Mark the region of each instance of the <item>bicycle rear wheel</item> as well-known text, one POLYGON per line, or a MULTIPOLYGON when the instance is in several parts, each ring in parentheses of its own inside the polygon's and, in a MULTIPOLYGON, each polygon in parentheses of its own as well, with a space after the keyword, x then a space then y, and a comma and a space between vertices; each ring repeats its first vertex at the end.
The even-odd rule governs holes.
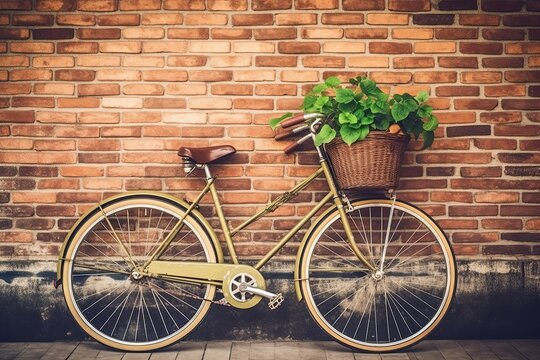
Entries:
POLYGON ((397 201, 393 205, 391 200, 377 199, 353 202, 353 210, 347 214, 352 229, 355 241, 364 256, 378 271, 371 271, 356 257, 346 239, 342 223, 337 210, 327 215, 312 229, 301 260, 301 286, 309 312, 321 328, 341 343, 359 350, 380 352, 393 351, 413 345, 428 335, 440 322, 448 310, 456 288, 456 271, 455 260, 450 246, 442 231, 430 217, 411 205, 397 201))
MULTIPOLYGON (((162 198, 145 195, 130 194, 108 203, 87 216, 74 233, 66 253, 66 262, 62 277, 65 300, 72 315, 79 325, 92 337, 103 344, 126 351, 146 351, 158 349, 171 344, 185 336, 201 321, 207 312, 216 290, 215 286, 175 282, 153 277, 140 276, 140 268, 185 213, 178 205, 162 198)), ((159 259, 168 260, 207 262, 216 263, 217 257, 212 242, 204 228, 195 218, 188 216, 183 222, 183 227, 159 259)))

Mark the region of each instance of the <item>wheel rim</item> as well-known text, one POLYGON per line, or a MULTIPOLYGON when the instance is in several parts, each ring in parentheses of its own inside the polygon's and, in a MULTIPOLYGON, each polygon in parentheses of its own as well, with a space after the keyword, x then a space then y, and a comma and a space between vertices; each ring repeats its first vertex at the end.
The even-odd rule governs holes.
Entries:
MULTIPOLYGON (((66 256, 73 259, 66 268, 68 285, 65 290, 68 305, 78 323, 93 337, 109 346, 132 350, 146 350, 166 346, 184 336, 198 324, 208 309, 210 303, 204 299, 212 298, 216 287, 183 284, 146 277, 138 278, 140 268, 133 268, 121 246, 116 242, 114 233, 124 242, 136 265, 140 266, 157 247, 158 242, 171 230, 180 215, 174 206, 157 201, 135 202, 129 201, 103 209, 110 221, 107 222, 101 212, 94 215, 82 228, 66 256)), ((216 256, 202 229, 195 221, 186 219, 182 229, 159 259, 216 262, 216 256)))
MULTIPOLYGON (((455 270, 451 251, 441 231, 428 217, 406 204, 396 203, 390 228, 387 255, 382 271, 371 272, 355 257, 346 241, 339 215, 330 215, 313 234, 313 238, 307 247, 302 268, 302 284, 308 307, 313 317, 322 328, 339 341, 359 349, 389 351, 409 346, 425 337, 441 320, 448 308, 455 286, 455 270)), ((388 219, 392 202, 382 200, 375 203, 369 201, 357 203, 349 218, 357 244, 370 263, 379 269, 388 226, 388 219)))

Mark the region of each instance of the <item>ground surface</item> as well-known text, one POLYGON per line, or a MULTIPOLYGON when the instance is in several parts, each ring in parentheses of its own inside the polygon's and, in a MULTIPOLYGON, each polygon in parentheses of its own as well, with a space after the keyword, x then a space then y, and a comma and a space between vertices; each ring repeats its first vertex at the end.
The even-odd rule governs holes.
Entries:
POLYGON ((162 351, 150 353, 125 353, 113 351, 99 344, 90 342, 13 343, 0 343, 0 359, 30 359, 73 360, 77 359, 138 360, 323 360, 395 359, 424 360, 440 359, 449 360, 527 360, 540 359, 540 340, 467 340, 463 341, 445 340, 425 341, 405 352, 389 354, 371 354, 355 353, 333 342, 238 342, 224 341, 202 342, 187 342, 174 345, 162 351))

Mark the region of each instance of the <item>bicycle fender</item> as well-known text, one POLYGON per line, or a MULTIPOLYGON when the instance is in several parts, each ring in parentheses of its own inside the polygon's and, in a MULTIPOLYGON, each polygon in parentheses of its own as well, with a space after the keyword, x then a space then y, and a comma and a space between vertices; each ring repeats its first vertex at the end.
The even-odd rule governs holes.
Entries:
POLYGON ((296 291, 298 301, 302 301, 303 297, 301 286, 301 281, 305 281, 307 279, 300 279, 300 269, 302 261, 303 256, 307 242, 314 230, 318 227, 321 222, 331 214, 337 210, 337 205, 333 205, 323 212, 309 228, 305 234, 299 247, 296 258, 294 272, 294 279, 295 293, 296 291))
MULTIPOLYGON (((110 203, 129 196, 137 195, 148 196, 161 199, 173 203, 180 208, 187 209, 190 205, 185 201, 168 194, 160 192, 146 191, 132 191, 130 192, 126 192, 110 197, 97 204, 80 217, 67 234, 60 249, 57 265, 57 272, 55 280, 53 282, 54 287, 56 288, 61 284, 63 267, 67 259, 65 257, 67 249, 72 240, 73 235, 76 231, 86 219, 94 214, 102 207, 110 203)), ((224 261, 223 254, 219 241, 214 231, 207 220, 205 218, 198 210, 193 209, 190 214, 198 221, 211 239, 216 253, 218 262, 221 263, 224 261)))

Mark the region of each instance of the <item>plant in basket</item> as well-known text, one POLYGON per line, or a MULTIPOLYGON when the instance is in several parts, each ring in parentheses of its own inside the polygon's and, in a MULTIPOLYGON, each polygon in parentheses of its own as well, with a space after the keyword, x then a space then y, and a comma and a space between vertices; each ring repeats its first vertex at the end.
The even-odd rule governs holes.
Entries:
MULTIPOLYGON (((432 113, 432 107, 426 104, 428 97, 427 92, 421 92, 414 96, 407 93, 390 95, 382 91, 373 80, 363 77, 351 78, 348 85, 342 84, 337 77, 328 77, 325 82, 317 85, 306 95, 301 109, 306 113, 321 113, 327 117, 315 138, 315 145, 327 144, 326 149, 333 166, 339 184, 343 189, 358 188, 396 188, 401 156, 411 136, 423 139, 423 149, 429 147, 434 139, 434 132, 438 125, 438 120, 432 113)), ((292 116, 290 112, 281 117, 270 120, 270 126, 275 129, 280 122, 292 116)))

